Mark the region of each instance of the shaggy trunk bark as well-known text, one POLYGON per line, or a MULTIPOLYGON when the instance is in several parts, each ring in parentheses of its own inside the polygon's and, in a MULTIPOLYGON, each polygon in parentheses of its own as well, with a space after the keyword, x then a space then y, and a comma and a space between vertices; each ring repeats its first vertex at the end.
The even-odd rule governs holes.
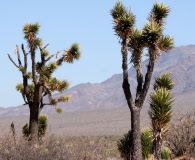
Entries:
POLYGON ((133 152, 132 160, 142 160, 142 155, 141 140, 140 122, 140 113, 141 109, 137 107, 135 107, 135 109, 134 107, 132 111, 131 109, 131 123, 133 138, 133 149, 132 154, 133 152))
POLYGON ((32 143, 37 143, 38 141, 38 121, 39 111, 39 107, 35 105, 29 105, 30 111, 29 127, 30 134, 29 139, 32 143))
POLYGON ((154 139, 153 144, 153 152, 154 156, 157 160, 161 160, 161 154, 162 140, 161 141, 160 137, 156 137, 158 138, 154 139))
POLYGON ((142 158, 141 145, 140 120, 140 112, 141 108, 135 107, 134 103, 133 102, 131 93, 130 88, 130 86, 128 78, 128 48, 127 43, 128 45, 127 38, 128 37, 125 37, 122 42, 122 46, 121 50, 122 56, 122 60, 123 78, 123 83, 122 85, 123 89, 127 102, 129 108, 131 112, 131 127, 133 135, 133 141, 132 160, 141 160, 142 158))

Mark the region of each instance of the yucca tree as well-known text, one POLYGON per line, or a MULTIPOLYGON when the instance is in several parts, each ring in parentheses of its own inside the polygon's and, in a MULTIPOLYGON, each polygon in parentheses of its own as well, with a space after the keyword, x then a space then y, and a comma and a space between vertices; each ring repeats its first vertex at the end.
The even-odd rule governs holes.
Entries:
POLYGON ((79 47, 77 43, 72 44, 70 48, 65 50, 63 54, 59 58, 60 50, 54 54, 50 55, 48 50, 46 49, 48 45, 43 46, 43 43, 41 39, 37 37, 40 27, 39 23, 31 24, 27 23, 23 28, 24 38, 26 41, 28 46, 25 48, 23 43, 21 46, 23 57, 23 64, 21 59, 20 51, 18 45, 16 45, 17 64, 8 53, 8 56, 12 63, 18 68, 22 75, 23 81, 22 83, 17 84, 16 89, 21 93, 25 103, 29 106, 30 112, 29 126, 30 132, 30 139, 35 142, 38 140, 38 120, 39 114, 45 105, 51 105, 55 106, 57 112, 61 112, 61 109, 57 107, 57 102, 65 102, 69 100, 69 97, 65 96, 66 97, 59 97, 58 99, 54 99, 52 95, 53 92, 61 92, 67 89, 69 85, 68 81, 64 80, 59 80, 52 75, 63 62, 72 63, 79 58, 81 53, 79 47), (44 102, 44 97, 49 97, 49 102, 44 102), (30 55, 30 63, 28 63, 29 57, 30 55), (54 60, 51 59, 54 58, 54 60))
POLYGON ((153 133, 153 139, 154 137, 153 144, 153 152, 154 156, 158 159, 161 159, 161 150, 163 141, 163 137, 164 137, 166 132, 168 129, 168 125, 170 121, 172 114, 173 98, 170 91, 173 87, 173 82, 171 78, 169 73, 166 73, 161 76, 157 77, 155 81, 154 86, 155 91, 152 93, 151 93, 149 102, 150 106, 150 110, 148 112, 149 116, 151 120, 152 129, 153 133))
POLYGON ((121 2, 117 1, 114 7, 111 11, 111 16, 113 17, 114 25, 113 29, 115 30, 117 36, 119 37, 121 45, 122 60, 123 78, 123 83, 122 85, 127 102, 129 108, 131 113, 131 126, 133 137, 133 160, 142 159, 141 148, 141 142, 140 119, 140 112, 146 97, 149 88, 152 75, 155 63, 162 51, 169 51, 173 46, 173 40, 171 37, 163 35, 163 31, 165 23, 165 19, 168 15, 170 9, 162 3, 155 3, 153 7, 149 16, 149 23, 144 26, 143 30, 139 30, 134 27, 135 17, 131 11, 127 10, 121 2), (133 99, 130 87, 128 71, 128 51, 132 52, 131 53, 131 62, 135 68, 136 72, 137 82, 136 96, 134 101, 133 99), (147 71, 144 77, 142 71, 142 59, 144 47, 148 49, 148 54, 149 58, 147 67, 147 71))

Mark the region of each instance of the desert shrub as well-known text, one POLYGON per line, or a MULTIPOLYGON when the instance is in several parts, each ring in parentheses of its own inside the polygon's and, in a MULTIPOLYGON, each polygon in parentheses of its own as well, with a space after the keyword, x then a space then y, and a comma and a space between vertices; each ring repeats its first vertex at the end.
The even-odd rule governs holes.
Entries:
POLYGON ((130 160, 130 158, 132 155, 132 151, 133 143, 132 138, 133 134, 132 136, 132 132, 130 129, 127 134, 123 134, 125 135, 119 140, 117 144, 119 152, 120 152, 121 157, 125 160, 130 160))
POLYGON ((29 125, 27 123, 23 126, 22 131, 22 133, 25 138, 27 138, 29 135, 30 134, 29 129, 29 125))
POLYGON ((153 135, 151 129, 145 128, 147 129, 144 129, 141 135, 142 151, 142 155, 143 159, 148 159, 152 153, 153 141, 153 135))
POLYGON ((30 145, 28 141, 24 140, 24 138, 20 137, 22 138, 17 137, 16 140, 16 144, 10 136, 5 136, 0 138, 0 159, 3 160, 21 160, 19 159, 28 160, 105 160, 106 158, 104 155, 104 151, 101 149, 100 144, 98 139, 96 140, 92 139, 89 137, 73 138, 69 138, 67 139, 63 137, 50 136, 46 138, 44 142, 39 145, 33 145, 35 146, 30 145))
POLYGON ((171 153, 169 149, 170 148, 164 147, 161 151, 161 159, 166 160, 171 160, 171 153))
POLYGON ((166 138, 168 147, 171 149, 171 153, 172 152, 174 157, 178 157, 181 156, 186 155, 190 156, 195 157, 195 145, 194 141, 195 137, 195 111, 193 112, 192 112, 183 116, 180 116, 176 121, 177 123, 172 124, 166 138))
POLYGON ((39 117, 38 129, 39 135, 40 135, 44 136, 46 133, 48 125, 48 121, 47 116, 46 114, 41 114, 39 117))

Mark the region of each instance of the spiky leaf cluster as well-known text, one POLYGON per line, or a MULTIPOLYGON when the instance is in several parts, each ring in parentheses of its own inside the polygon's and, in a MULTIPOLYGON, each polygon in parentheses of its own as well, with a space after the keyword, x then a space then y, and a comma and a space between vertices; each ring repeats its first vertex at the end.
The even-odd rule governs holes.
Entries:
POLYGON ((62 113, 62 108, 57 107, 56 110, 56 111, 58 114, 62 113))
POLYGON ((22 129, 22 133, 25 138, 26 138, 30 135, 29 126, 27 122, 23 127, 22 129))
POLYGON ((161 158, 167 160, 171 160, 171 152, 169 148, 165 147, 164 147, 161 152, 161 158))
POLYGON ((45 135, 46 131, 47 131, 48 123, 48 119, 46 114, 42 114, 40 115, 39 116, 38 125, 38 129, 39 135, 45 135))
POLYGON ((23 31, 25 35, 24 38, 27 40, 29 48, 33 49, 33 50, 37 48, 39 46, 41 46, 42 42, 42 40, 38 38, 37 39, 37 35, 39 31, 40 25, 38 23, 32 24, 28 23, 24 26, 23 31))
POLYGON ((56 106, 58 102, 56 99, 52 99, 50 102, 51 105, 56 106))
MULTIPOLYGON (((46 131, 47 131, 48 123, 48 119, 46 114, 41 114, 40 116, 39 114, 38 123, 39 121, 38 126, 38 132, 39 136, 41 136, 45 135, 46 131)), ((23 136, 26 138, 28 138, 29 134, 30 136, 29 126, 27 122, 23 127, 22 130, 23 136)))
POLYGON ((158 46, 159 40, 161 39, 162 35, 162 26, 155 22, 156 21, 151 20, 149 23, 144 26, 143 31, 143 40, 149 48, 150 47, 154 47, 158 46))
POLYGON ((135 22, 135 15, 133 15, 133 13, 127 10, 119 0, 115 5, 113 9, 111 10, 111 14, 114 20, 114 25, 115 23, 114 27, 113 27, 117 35, 122 39, 126 38, 131 34, 133 26, 134 26, 135 22))
POLYGON ((145 43, 143 39, 143 37, 142 30, 137 29, 133 29, 131 35, 130 34, 129 39, 128 48, 129 46, 131 53, 132 51, 131 58, 130 63, 131 61, 134 65, 135 66, 136 66, 141 63, 143 51, 144 46, 145 48, 145 43))
POLYGON ((162 132, 166 131, 167 124, 169 123, 172 115, 172 112, 173 98, 171 95, 170 91, 165 88, 160 88, 156 90, 150 95, 149 105, 150 103, 150 109, 148 112, 149 115, 151 120, 153 130, 158 132, 162 132))
POLYGON ((45 49, 41 51, 41 55, 45 57, 47 57, 49 54, 49 52, 45 49))
POLYGON ((70 99, 70 97, 68 96, 62 96, 58 98, 58 102, 68 102, 70 99))
POLYGON ((153 19, 158 23, 163 25, 164 23, 164 19, 167 18, 168 14, 169 16, 170 8, 166 6, 162 3, 155 3, 153 6, 152 10, 150 14, 149 19, 153 19))
POLYGON ((56 62, 59 67, 62 63, 62 62, 73 63, 74 60, 78 60, 80 58, 81 54, 81 53, 80 49, 79 44, 75 43, 73 43, 71 47, 67 50, 64 51, 64 55, 56 62))
POLYGON ((24 87, 22 83, 18 83, 16 86, 16 90, 20 92, 22 94, 24 94, 24 87))
POLYGON ((131 129, 127 134, 123 134, 125 135, 117 142, 118 151, 120 152, 121 156, 122 157, 128 159, 130 158, 130 155, 132 155, 133 145, 133 135, 131 129))
POLYGON ((151 129, 145 128, 147 129, 144 129, 141 135, 142 152, 142 155, 143 159, 148 159, 151 154, 152 154, 153 140, 153 134, 151 129))
POLYGON ((171 74, 169 73, 164 73, 163 75, 156 77, 154 85, 154 88, 155 90, 159 88, 167 88, 165 89, 169 90, 173 89, 174 85, 174 84, 171 78, 171 74))
POLYGON ((168 51, 174 47, 174 39, 168 35, 163 35, 159 41, 159 45, 158 45, 160 50, 167 52, 168 51))
POLYGON ((56 79, 58 78, 51 77, 49 80, 48 84, 47 84, 52 92, 55 91, 61 92, 69 88, 69 84, 68 81, 64 80, 61 80, 63 81, 56 79))

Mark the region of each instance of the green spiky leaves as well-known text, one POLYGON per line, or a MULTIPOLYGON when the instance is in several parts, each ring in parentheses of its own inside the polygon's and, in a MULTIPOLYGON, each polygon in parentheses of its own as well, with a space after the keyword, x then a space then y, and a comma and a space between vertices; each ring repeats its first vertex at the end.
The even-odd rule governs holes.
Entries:
POLYGON ((78 60, 80 58, 81 54, 81 53, 80 49, 79 44, 75 43, 73 43, 70 48, 68 52, 70 53, 68 54, 71 54, 74 59, 78 60))
POLYGON ((62 96, 58 98, 58 102, 68 102, 70 99, 70 97, 68 96, 62 96))
POLYGON ((115 5, 113 9, 111 11, 111 16, 112 16, 114 20, 114 25, 115 23, 114 27, 113 27, 117 35, 122 39, 126 38, 131 34, 133 26, 134 26, 135 22, 135 15, 133 15, 133 13, 129 11, 123 6, 122 2, 118 1, 115 5))
POLYGON ((152 126, 153 130, 157 131, 161 131, 161 130, 166 128, 168 123, 170 122, 170 120, 172 113, 171 109, 173 105, 173 98, 171 95, 170 91, 165 88, 160 88, 156 90, 150 95, 149 105, 150 103, 150 109, 148 113, 150 117, 152 122, 152 126))
POLYGON ((151 11, 149 19, 153 18, 156 22, 160 24, 164 24, 164 19, 167 18, 168 14, 169 16, 170 8, 166 6, 162 3, 155 3, 153 6, 152 11, 151 11))
POLYGON ((63 109, 62 111, 62 108, 57 107, 56 110, 56 111, 58 114, 62 113, 63 109))
POLYGON ((163 75, 159 76, 155 79, 154 88, 155 90, 159 88, 167 88, 165 89, 169 90, 173 89, 174 85, 174 84, 171 78, 171 74, 169 73, 164 73, 163 75))
POLYGON ((149 157, 152 153, 153 141, 153 134, 151 129, 145 128, 147 129, 144 129, 141 135, 142 152, 142 155, 143 159, 149 159, 149 157))
POLYGON ((41 55, 45 57, 47 57, 49 54, 49 52, 45 49, 41 51, 41 55))
POLYGON ((46 114, 41 114, 40 116, 39 114, 38 127, 38 131, 39 135, 45 135, 47 130, 48 124, 48 119, 46 114))
POLYGON ((148 23, 150 24, 146 24, 143 29, 143 39, 147 46, 150 47, 157 46, 162 35, 162 26, 155 22, 155 21, 152 20, 148 23))
POLYGON ((163 139, 168 129, 168 126, 170 122, 172 115, 172 108, 174 100, 171 94, 171 90, 173 87, 173 82, 171 78, 169 73, 164 73, 163 75, 159 76, 155 79, 154 88, 154 92, 150 94, 149 105, 150 103, 150 108, 148 112, 151 122, 153 134, 154 141, 153 142, 154 146, 158 146, 153 150, 155 157, 159 156, 161 156, 157 154, 161 152, 161 150, 163 139), (159 148, 160 150, 156 149, 159 148))
POLYGON ((163 35, 160 40, 159 43, 159 48, 163 51, 167 52, 174 47, 174 39, 168 35, 163 36, 165 35, 163 35))
POLYGON ((142 30, 134 29, 133 28, 132 33, 129 37, 129 41, 128 46, 129 47, 131 52, 132 52, 131 57, 130 63, 131 62, 135 65, 133 66, 137 66, 140 62, 141 63, 143 51, 143 49, 145 46, 145 42, 143 40, 143 35, 142 30))
POLYGON ((39 46, 42 44, 42 40, 38 38, 37 37, 37 36, 40 26, 38 23, 32 24, 28 23, 24 26, 23 31, 25 35, 24 38, 27 40, 29 48, 32 48, 30 49, 34 50, 39 46))
POLYGON ((60 66, 64 61, 69 63, 73 63, 74 60, 78 60, 79 59, 81 55, 81 51, 79 45, 80 44, 74 43, 73 43, 69 49, 65 50, 64 55, 60 58, 58 59, 56 63, 57 63, 58 66, 60 66))
POLYGON ((75 43, 73 44, 72 45, 69 50, 65 51, 65 55, 64 60, 69 63, 73 63, 73 62, 74 59, 78 60, 80 58, 81 52, 79 46, 79 44, 75 43))
POLYGON ((111 15, 113 18, 114 19, 118 19, 122 17, 123 15, 127 13, 127 11, 123 4, 121 3, 123 2, 118 1, 115 5, 113 9, 111 11, 111 15))
POLYGON ((51 73, 53 73, 58 67, 56 63, 57 62, 50 62, 47 67, 47 71, 51 73))
POLYGON ((34 35, 38 34, 38 33, 40 26, 38 23, 32 24, 28 23, 24 26, 23 31, 25 35, 31 34, 35 34, 34 35))
POLYGON ((18 83, 16 86, 16 90, 20 92, 20 93, 24 93, 24 87, 22 83, 18 83))
POLYGON ((131 157, 129 156, 132 155, 133 147, 133 134, 131 130, 129 131, 127 132, 129 133, 124 134, 124 136, 120 139, 119 140, 117 143, 118 151, 120 152, 121 156, 121 157, 129 159, 127 158, 131 157))
POLYGON ((129 42, 128 46, 132 49, 135 50, 139 50, 144 47, 143 38, 142 30, 137 29, 133 29, 132 32, 132 33, 129 37, 129 42))
POLYGON ((48 83, 49 87, 50 85, 50 89, 52 92, 55 91, 61 92, 69 88, 69 84, 68 81, 64 80, 61 81, 55 78, 50 78, 49 82, 48 83))

